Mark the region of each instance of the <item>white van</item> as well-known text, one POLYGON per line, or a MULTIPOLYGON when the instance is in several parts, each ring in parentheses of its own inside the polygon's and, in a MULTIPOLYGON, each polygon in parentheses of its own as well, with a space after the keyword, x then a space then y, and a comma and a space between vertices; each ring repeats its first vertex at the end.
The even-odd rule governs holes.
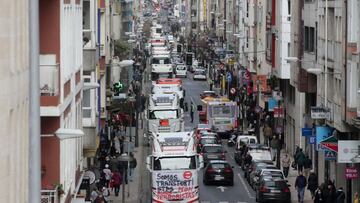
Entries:
POLYGON ((178 64, 177 66, 176 64, 175 73, 176 77, 183 77, 187 78, 187 70, 186 65, 182 64, 178 64))

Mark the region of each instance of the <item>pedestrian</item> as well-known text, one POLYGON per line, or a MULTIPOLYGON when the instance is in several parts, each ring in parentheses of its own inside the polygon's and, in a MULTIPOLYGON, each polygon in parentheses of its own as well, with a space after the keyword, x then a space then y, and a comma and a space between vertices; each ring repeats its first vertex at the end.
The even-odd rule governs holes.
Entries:
POLYGON ((317 186, 319 187, 315 190, 314 197, 314 203, 324 203, 324 198, 321 186, 317 186))
POLYGON ((326 203, 336 203, 337 199, 335 186, 332 184, 328 184, 328 194, 326 199, 326 203))
POLYGON ((336 193, 336 203, 344 203, 345 201, 345 194, 343 190, 343 187, 339 187, 339 188, 336 193))
POLYGON ((304 174, 307 179, 309 176, 310 171, 312 168, 312 161, 309 157, 309 155, 306 155, 304 165, 304 174))
POLYGON ((115 171, 112 176, 113 186, 115 194, 115 196, 118 196, 119 195, 120 187, 122 183, 122 175, 118 172, 120 171, 116 170, 115 171))
POLYGON ((213 81, 211 78, 210 82, 209 87, 210 85, 210 91, 212 91, 214 82, 213 81))
POLYGON ((271 150, 272 160, 275 161, 275 159, 277 156, 280 145, 279 140, 277 137, 277 136, 274 135, 273 138, 270 143, 271 150))
POLYGON ((286 179, 288 176, 289 169, 291 162, 290 155, 289 157, 287 153, 286 152, 284 156, 281 160, 282 165, 283 169, 283 172, 286 179))
POLYGON ((110 198, 109 199, 110 194, 109 189, 108 191, 107 187, 103 187, 102 190, 102 195, 104 199, 104 202, 107 203, 109 202, 110 198))
POLYGON ((192 102, 190 104, 190 109, 191 123, 193 123, 194 117, 194 106, 192 102))
POLYGON ((97 188, 94 188, 92 192, 91 193, 90 197, 91 203, 94 203, 99 195, 98 196, 98 192, 97 188))
POLYGON ((315 195, 315 192, 318 187, 318 181, 317 176, 312 170, 308 178, 308 185, 307 189, 311 192, 312 199, 314 199, 315 195))
POLYGON ((355 192, 354 197, 354 203, 359 203, 359 197, 358 192, 355 192))
POLYGON ((295 188, 297 189, 298 197, 298 201, 299 203, 303 203, 304 201, 304 196, 305 188, 307 184, 306 178, 303 176, 302 172, 299 172, 299 174, 296 179, 295 182, 295 188))
POLYGON ((104 170, 103 168, 103 172, 105 175, 106 185, 105 183, 106 187, 109 187, 109 183, 112 177, 112 173, 110 169, 109 168, 109 164, 106 164, 104 170))
POLYGON ((131 183, 133 180, 134 173, 134 169, 135 169, 137 165, 137 161, 136 158, 135 158, 133 153, 130 153, 130 169, 129 176, 130 174, 129 179, 131 183))
POLYGON ((296 147, 293 155, 294 161, 292 165, 293 169, 296 170, 297 170, 297 158, 296 157, 300 150, 300 147, 296 145, 296 147))
POLYGON ((301 148, 300 148, 298 152, 295 157, 296 157, 295 159, 297 164, 298 172, 303 172, 303 168, 305 161, 306 158, 304 153, 303 152, 301 148))
POLYGON ((269 146, 269 141, 273 135, 273 132, 271 127, 270 127, 267 123, 263 129, 264 141, 265 146, 266 145, 269 146))

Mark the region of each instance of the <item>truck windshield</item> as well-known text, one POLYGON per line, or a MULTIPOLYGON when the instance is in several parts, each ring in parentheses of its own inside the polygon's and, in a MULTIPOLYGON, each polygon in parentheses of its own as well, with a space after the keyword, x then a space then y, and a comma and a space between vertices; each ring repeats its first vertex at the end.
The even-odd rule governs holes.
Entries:
POLYGON ((175 170, 192 169, 196 169, 196 161, 195 156, 187 157, 183 156, 185 157, 161 157, 163 158, 154 157, 153 164, 154 162, 154 170, 175 170))
POLYGON ((152 64, 170 64, 171 63, 170 58, 153 58, 152 60, 152 64))
POLYGON ((178 114, 177 110, 158 110, 154 111, 150 111, 149 115, 149 119, 174 119, 178 118, 178 114))
POLYGON ((223 117, 230 118, 234 117, 235 110, 235 106, 229 106, 224 105, 220 106, 211 106, 209 111, 210 117, 223 117))

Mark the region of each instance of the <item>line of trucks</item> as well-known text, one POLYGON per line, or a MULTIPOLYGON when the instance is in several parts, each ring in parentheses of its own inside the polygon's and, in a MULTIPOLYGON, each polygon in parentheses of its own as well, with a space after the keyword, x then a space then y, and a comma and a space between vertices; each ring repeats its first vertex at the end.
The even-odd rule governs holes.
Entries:
POLYGON ((184 107, 184 102, 185 92, 182 87, 182 80, 177 78, 172 78, 173 68, 170 57, 169 42, 162 34, 162 25, 156 24, 152 27, 151 35, 152 37, 149 42, 152 86, 147 105, 147 109, 145 113, 147 132, 151 153, 146 160, 146 165, 151 174, 151 197, 153 203, 163 203, 168 202, 175 203, 195 203, 199 202, 199 195, 198 174, 203 165, 203 158, 197 152, 195 135, 193 131, 185 132, 184 107))
MULTIPOLYGON (((185 90, 183 88, 182 80, 178 78, 173 78, 173 65, 171 61, 173 55, 180 55, 170 48, 175 46, 174 39, 163 35, 162 26, 154 21, 151 30, 151 38, 149 41, 150 64, 152 85, 145 113, 147 131, 146 132, 149 142, 151 153, 147 158, 146 165, 151 174, 152 203, 195 203, 199 202, 199 193, 198 174, 200 170, 204 165, 203 157, 197 153, 196 141, 196 137, 193 131, 185 132, 184 107, 185 90)), ((213 92, 207 91, 200 95, 203 104, 197 107, 200 121, 213 127, 216 132, 220 134, 228 134, 234 131, 238 127, 237 119, 238 111, 237 104, 224 98, 220 98, 213 92)))

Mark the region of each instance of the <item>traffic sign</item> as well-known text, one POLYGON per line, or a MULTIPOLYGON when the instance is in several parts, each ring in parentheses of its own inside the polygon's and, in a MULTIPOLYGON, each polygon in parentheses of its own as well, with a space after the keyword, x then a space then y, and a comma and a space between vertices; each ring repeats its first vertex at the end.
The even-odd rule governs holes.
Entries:
POLYGON ((236 89, 235 88, 231 88, 230 91, 231 94, 235 94, 236 93, 236 89))

